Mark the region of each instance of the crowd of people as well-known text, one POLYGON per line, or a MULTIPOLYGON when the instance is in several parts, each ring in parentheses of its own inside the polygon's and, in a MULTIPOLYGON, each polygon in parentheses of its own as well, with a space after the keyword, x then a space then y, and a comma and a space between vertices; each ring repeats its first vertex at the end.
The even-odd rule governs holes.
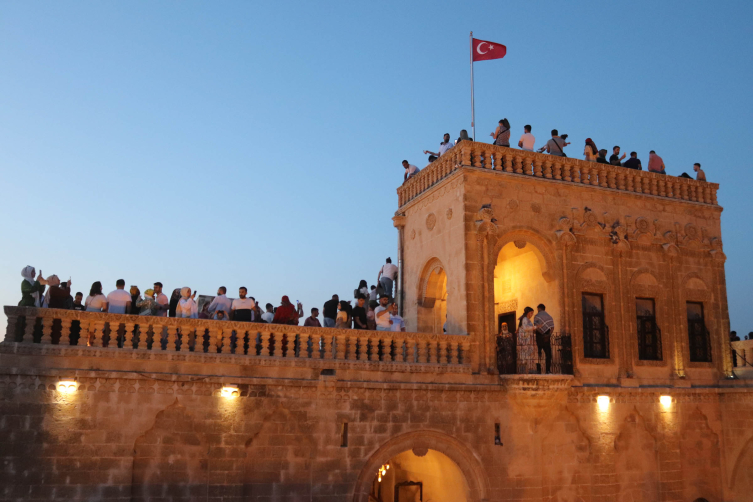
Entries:
MULTIPOLYGON (((248 288, 241 286, 238 292, 238 298, 233 299, 227 298, 227 287, 221 286, 212 300, 205 303, 200 310, 196 298, 198 293, 189 287, 175 288, 169 298, 163 291, 163 283, 157 282, 143 292, 136 286, 131 286, 129 291, 125 291, 125 280, 120 279, 116 281, 114 290, 105 295, 100 280, 93 283, 85 300, 82 292, 72 293, 72 280, 61 282, 57 275, 50 275, 46 278, 31 265, 22 269, 21 299, 18 306, 48 308, 147 316, 225 320, 297 325, 304 316, 303 307, 299 301, 294 306, 287 296, 283 296, 278 306, 267 303, 263 312, 259 302, 248 294, 248 288)), ((388 257, 377 275, 377 285, 369 287, 364 279, 354 291, 355 307, 349 299, 340 301, 337 293, 323 305, 323 325, 319 320, 319 308, 312 308, 308 317, 304 321, 304 326, 378 330, 383 331, 405 331, 405 324, 393 299, 393 286, 397 277, 398 269, 388 257)))
MULTIPOLYGON (((612 153, 607 159, 608 149, 599 149, 591 138, 586 138, 583 154, 586 161, 613 165, 636 170, 644 170, 636 151, 630 152, 630 158, 625 160, 627 154, 621 152, 621 147, 616 145, 612 149, 612 153)), ((564 149, 570 144, 567 133, 560 135, 557 129, 552 129, 551 138, 547 140, 545 144, 536 151, 562 157, 567 157, 564 149)), ((452 144, 449 133, 444 134, 443 139, 437 152, 424 150, 424 154, 429 154, 428 162, 432 163, 446 153, 461 141, 474 141, 468 135, 467 130, 461 130, 458 139, 452 144)), ((510 148, 511 129, 509 121, 505 118, 500 120, 496 130, 489 135, 494 139, 493 144, 510 148)), ((527 151, 534 151, 536 139, 532 132, 532 125, 525 125, 523 133, 518 142, 518 148, 527 151)), ((647 171, 666 175, 666 168, 663 160, 655 151, 650 150, 647 171)), ((421 169, 403 159, 404 177, 404 182, 419 173, 421 169)), ((706 181, 705 173, 701 168, 701 163, 694 163, 693 168, 697 180, 706 181)), ((683 172, 679 177, 690 178, 693 176, 683 172)))
POLYGON ((518 319, 518 326, 515 333, 510 332, 506 323, 501 323, 500 331, 497 337, 497 363, 500 374, 541 374, 540 358, 543 351, 545 362, 545 374, 551 373, 552 353, 551 338, 554 332, 555 325, 552 316, 546 312, 545 304, 538 304, 535 317, 533 308, 529 306, 525 307, 523 315, 518 319))

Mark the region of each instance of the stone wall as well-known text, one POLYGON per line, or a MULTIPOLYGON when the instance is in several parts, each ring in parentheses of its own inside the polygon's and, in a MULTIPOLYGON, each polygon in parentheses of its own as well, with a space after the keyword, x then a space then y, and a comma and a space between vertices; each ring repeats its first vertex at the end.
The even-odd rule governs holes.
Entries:
POLYGON ((153 361, 133 372, 130 354, 122 361, 119 352, 103 361, 101 349, 87 349, 78 369, 59 369, 61 356, 0 353, 0 457, 2 461, 0 500, 61 500, 366 501, 378 467, 404 452, 431 449, 451 459, 468 484, 468 501, 576 500, 589 501, 693 501, 700 497, 713 501, 753 501, 753 417, 753 392, 744 388, 670 389, 573 386, 572 376, 478 377, 463 385, 411 383, 409 374, 390 384, 379 383, 381 372, 362 373, 356 381, 344 374, 306 378, 233 377, 241 395, 229 398, 222 395, 222 366, 171 362, 169 372, 153 361), (76 378, 76 391, 62 392, 58 384, 61 378, 76 378), (609 406, 600 407, 596 396, 609 396, 609 406), (669 406, 660 405, 660 395, 672 396, 669 406), (495 424, 499 424, 501 446, 495 443, 495 424), (348 423, 347 440, 343 442, 343 423, 348 423), (105 371, 116 362, 120 371, 105 371))

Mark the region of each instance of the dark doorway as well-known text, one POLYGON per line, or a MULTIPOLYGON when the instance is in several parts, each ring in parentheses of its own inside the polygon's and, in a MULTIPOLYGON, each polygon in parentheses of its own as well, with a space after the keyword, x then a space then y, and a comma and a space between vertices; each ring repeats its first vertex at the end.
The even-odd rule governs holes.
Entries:
POLYGON ((517 326, 516 321, 517 323, 516 311, 500 314, 498 317, 498 327, 497 332, 499 334, 502 323, 507 323, 508 331, 512 333, 516 333, 517 326))

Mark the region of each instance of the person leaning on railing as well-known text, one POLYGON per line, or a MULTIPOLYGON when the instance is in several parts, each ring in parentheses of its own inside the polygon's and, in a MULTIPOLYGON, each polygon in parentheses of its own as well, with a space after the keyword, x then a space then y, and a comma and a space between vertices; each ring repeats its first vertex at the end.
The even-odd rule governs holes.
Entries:
MULTIPOLYGON (((554 319, 545 310, 545 304, 539 304, 537 307, 538 312, 534 319, 534 324, 536 332, 537 360, 540 360, 540 355, 543 350, 545 357, 545 370, 547 375, 551 373, 552 350, 551 343, 551 337, 554 331, 554 319)), ((538 371, 540 374, 540 363, 537 363, 538 371)))

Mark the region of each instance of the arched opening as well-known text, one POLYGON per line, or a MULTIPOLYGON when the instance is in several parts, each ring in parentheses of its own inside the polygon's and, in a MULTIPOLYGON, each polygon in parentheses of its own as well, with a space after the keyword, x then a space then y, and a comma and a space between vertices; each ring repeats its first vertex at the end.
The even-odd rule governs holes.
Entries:
POLYGON ((392 458, 378 469, 372 482, 371 498, 378 502, 417 502, 421 501, 442 502, 468 502, 470 494, 468 484, 460 468, 448 457, 442 453, 432 449, 412 449, 400 453, 392 458))
MULTIPOLYGON (((515 361, 510 365, 499 364, 511 367, 499 370, 504 373, 537 373, 546 371, 544 360, 538 362, 537 347, 534 343, 528 350, 523 348, 530 340, 519 339, 514 334, 518 327, 518 317, 523 314, 525 307, 532 307, 535 315, 539 303, 545 305, 546 311, 554 320, 554 331, 552 341, 553 350, 557 332, 561 331, 560 305, 558 287, 545 257, 541 250, 530 241, 516 239, 503 245, 498 255, 494 273, 494 306, 495 320, 494 333, 498 333, 503 322, 507 324, 508 331, 513 334, 514 339, 511 343, 518 347, 515 361)), ((561 369, 552 367, 552 372, 558 373, 561 369)), ((543 350, 540 357, 544 358, 543 350)))
POLYGON ((442 334, 447 315, 447 276, 443 265, 436 259, 431 259, 424 268, 419 285, 419 294, 417 332, 442 334))

